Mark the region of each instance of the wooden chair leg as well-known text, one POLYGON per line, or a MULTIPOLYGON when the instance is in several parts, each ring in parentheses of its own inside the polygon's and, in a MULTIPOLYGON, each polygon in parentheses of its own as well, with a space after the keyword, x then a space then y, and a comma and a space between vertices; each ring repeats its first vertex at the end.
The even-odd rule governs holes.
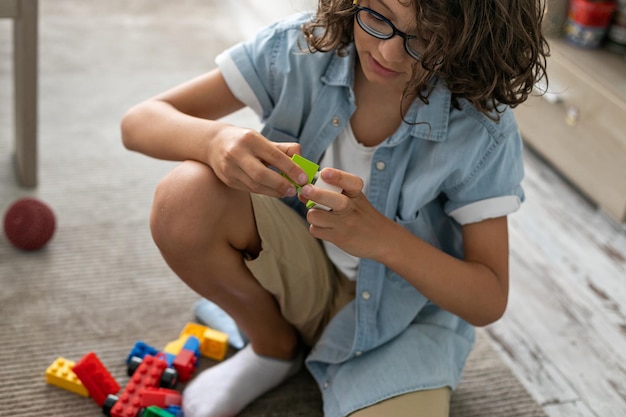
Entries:
POLYGON ((37 150, 38 105, 38 0, 20 0, 18 5, 19 9, 18 15, 14 21, 14 84, 15 106, 15 150, 16 174, 19 184, 26 187, 35 187, 37 183, 38 148, 37 150))

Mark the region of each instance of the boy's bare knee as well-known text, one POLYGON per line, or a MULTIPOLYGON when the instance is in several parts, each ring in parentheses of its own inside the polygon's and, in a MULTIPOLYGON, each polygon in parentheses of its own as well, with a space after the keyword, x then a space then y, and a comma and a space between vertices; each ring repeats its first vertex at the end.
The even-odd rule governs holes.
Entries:
POLYGON ((179 248, 183 250, 197 243, 209 231, 203 228, 202 222, 207 220, 207 216, 203 216, 208 209, 207 205, 208 201, 202 194, 210 193, 210 187, 212 171, 205 165, 195 162, 188 161, 181 164, 165 176, 157 185, 153 201, 150 219, 150 225, 153 238, 155 242, 160 249, 179 248))
POLYGON ((239 250, 260 251, 260 238, 257 233, 249 194, 231 189, 219 180, 211 168, 198 162, 189 161, 183 163, 166 175, 156 187, 150 218, 150 225, 153 239, 165 257, 181 259, 201 253, 206 254, 215 252, 213 249, 225 246, 239 250))

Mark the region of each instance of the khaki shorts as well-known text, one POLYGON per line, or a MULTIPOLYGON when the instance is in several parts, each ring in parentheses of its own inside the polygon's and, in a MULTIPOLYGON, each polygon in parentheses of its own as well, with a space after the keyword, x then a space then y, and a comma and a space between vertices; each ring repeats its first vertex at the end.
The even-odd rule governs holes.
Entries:
POLYGON ((258 257, 252 260, 246 260, 246 265, 261 285, 274 296, 285 319, 298 330, 304 342, 309 346, 314 345, 333 316, 350 301, 354 298, 355 284, 338 271, 328 258, 320 241, 310 235, 307 222, 292 209, 278 199, 252 194, 251 197, 257 228, 262 241, 262 249, 258 257))
POLYGON ((451 391, 449 387, 445 387, 437 389, 418 391, 405 394, 394 397, 355 412, 349 415, 349 417, 378 417, 382 416, 405 417, 448 417, 450 407, 451 391))

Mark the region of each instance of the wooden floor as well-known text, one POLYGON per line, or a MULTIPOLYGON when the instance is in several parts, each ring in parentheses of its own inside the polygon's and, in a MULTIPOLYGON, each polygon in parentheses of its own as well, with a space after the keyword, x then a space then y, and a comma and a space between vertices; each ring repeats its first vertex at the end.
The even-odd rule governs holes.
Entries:
POLYGON ((511 288, 509 308, 504 318, 486 329, 493 342, 532 395, 551 417, 625 417, 626 411, 626 229, 599 211, 557 175, 533 153, 527 152, 525 188, 527 199, 520 211, 510 217, 511 263, 511 288))

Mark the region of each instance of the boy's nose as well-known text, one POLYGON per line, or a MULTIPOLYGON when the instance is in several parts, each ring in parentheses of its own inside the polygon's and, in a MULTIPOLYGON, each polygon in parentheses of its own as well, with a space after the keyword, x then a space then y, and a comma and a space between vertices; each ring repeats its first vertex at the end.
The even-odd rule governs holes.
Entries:
POLYGON ((407 54, 404 48, 404 39, 400 36, 395 36, 386 40, 380 40, 379 46, 379 50, 383 58, 388 62, 399 62, 406 58, 407 54))

